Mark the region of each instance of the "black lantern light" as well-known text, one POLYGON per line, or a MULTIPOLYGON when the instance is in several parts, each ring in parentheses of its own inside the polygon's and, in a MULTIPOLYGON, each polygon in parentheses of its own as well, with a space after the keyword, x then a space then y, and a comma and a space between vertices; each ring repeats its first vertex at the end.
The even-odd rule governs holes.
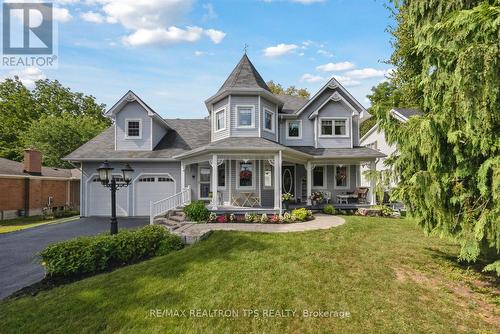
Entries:
POLYGON ((115 235, 118 231, 118 225, 116 217, 116 192, 119 188, 123 187, 127 187, 131 182, 134 171, 128 163, 125 166, 122 170, 123 182, 118 182, 113 176, 112 172, 114 168, 110 166, 110 165, 106 159, 97 170, 99 174, 99 178, 102 185, 110 189, 111 191, 111 220, 110 233, 115 235))

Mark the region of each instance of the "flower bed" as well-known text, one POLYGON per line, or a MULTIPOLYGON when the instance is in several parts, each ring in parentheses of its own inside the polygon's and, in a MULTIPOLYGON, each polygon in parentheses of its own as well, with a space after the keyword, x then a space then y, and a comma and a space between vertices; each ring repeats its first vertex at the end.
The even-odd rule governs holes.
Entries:
POLYGON ((251 213, 241 214, 221 214, 211 213, 206 223, 250 223, 273 224, 285 224, 301 222, 308 221, 314 219, 314 217, 311 211, 303 208, 293 210, 291 213, 284 213, 283 215, 271 214, 273 215, 251 213))

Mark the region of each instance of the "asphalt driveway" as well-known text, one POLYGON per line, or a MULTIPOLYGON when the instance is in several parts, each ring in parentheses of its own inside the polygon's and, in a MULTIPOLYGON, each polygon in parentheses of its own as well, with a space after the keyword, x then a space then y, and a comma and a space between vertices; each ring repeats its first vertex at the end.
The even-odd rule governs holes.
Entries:
MULTIPOLYGON (((89 217, 70 222, 48 225, 44 225, 24 230, 4 234, 0 234, 0 299, 4 298, 16 291, 39 281, 45 277, 44 269, 39 263, 37 253, 44 249, 48 245, 58 241, 70 239, 79 236, 92 235, 104 232, 109 230, 109 218, 101 217, 89 217)), ((119 228, 137 228, 148 224, 148 218, 119 218, 118 221, 119 228)))

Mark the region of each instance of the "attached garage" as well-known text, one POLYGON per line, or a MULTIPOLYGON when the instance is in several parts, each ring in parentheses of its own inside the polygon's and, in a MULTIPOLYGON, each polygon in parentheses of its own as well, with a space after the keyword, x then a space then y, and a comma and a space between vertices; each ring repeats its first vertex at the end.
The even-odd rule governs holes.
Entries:
MULTIPOLYGON (((99 180, 98 176, 94 176, 88 186, 88 204, 89 202, 87 216, 111 216, 111 193, 109 188, 103 186, 99 180)), ((128 216, 127 206, 128 198, 128 188, 120 188, 116 193, 116 212, 117 216, 128 216)))
POLYGON ((150 212, 150 202, 155 202, 175 194, 176 190, 175 180, 168 174, 163 174, 159 175, 142 175, 137 178, 134 184, 134 197, 135 207, 134 216, 149 216, 150 212))

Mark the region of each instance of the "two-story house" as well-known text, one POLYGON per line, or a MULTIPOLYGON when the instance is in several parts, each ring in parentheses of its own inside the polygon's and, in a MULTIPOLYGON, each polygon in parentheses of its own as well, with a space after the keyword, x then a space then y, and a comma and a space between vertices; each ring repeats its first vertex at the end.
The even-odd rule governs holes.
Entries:
MULTIPOLYGON (((130 90, 106 114, 115 121, 111 127, 67 156, 65 160, 80 163, 83 172, 81 186, 81 216, 110 215, 109 192, 101 184, 96 170, 103 160, 108 160, 117 172, 128 162, 135 170, 131 185, 117 192, 117 214, 124 216, 146 216, 170 209, 169 203, 183 204, 190 200, 206 200, 210 210, 232 212, 251 211, 282 212, 282 193, 292 193, 298 204, 309 205, 312 192, 322 191, 335 203, 338 195, 354 192, 360 184, 360 165, 375 167, 376 159, 385 156, 376 150, 359 146, 359 119, 367 111, 348 91, 333 78, 308 100, 296 97, 273 94, 253 65, 245 54, 218 91, 205 101, 209 116, 203 119, 164 119, 130 90)), ((369 196, 369 202, 373 202, 373 196, 369 196)))

